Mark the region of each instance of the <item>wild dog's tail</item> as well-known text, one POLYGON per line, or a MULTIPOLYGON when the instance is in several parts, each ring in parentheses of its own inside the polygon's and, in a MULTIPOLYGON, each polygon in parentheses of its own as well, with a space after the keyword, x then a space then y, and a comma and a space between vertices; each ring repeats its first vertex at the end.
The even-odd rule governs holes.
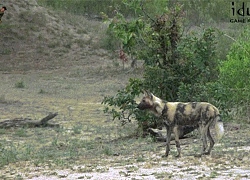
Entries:
POLYGON ((221 119, 220 115, 217 115, 215 119, 215 128, 217 137, 217 141, 218 141, 223 137, 224 133, 224 128, 223 123, 221 119))

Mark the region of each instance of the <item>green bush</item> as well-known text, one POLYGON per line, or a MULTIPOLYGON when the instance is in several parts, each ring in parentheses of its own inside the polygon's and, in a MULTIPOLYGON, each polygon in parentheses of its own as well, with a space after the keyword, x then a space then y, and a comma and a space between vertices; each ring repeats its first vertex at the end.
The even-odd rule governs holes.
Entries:
POLYGON ((220 67, 220 81, 224 88, 230 98, 228 101, 231 106, 234 105, 245 104, 245 105, 250 103, 250 82, 249 78, 250 72, 250 43, 247 37, 250 35, 250 32, 247 28, 241 35, 237 42, 235 42, 232 46, 228 55, 226 61, 223 62, 220 67))
MULTIPOLYGON (((185 100, 189 101, 193 100, 198 101, 202 99, 208 98, 208 94, 202 94, 206 88, 207 84, 217 80, 218 76, 218 63, 215 51, 216 48, 215 33, 214 29, 203 29, 200 34, 191 33, 183 36, 183 19, 181 6, 177 5, 170 10, 166 10, 152 20, 148 16, 141 14, 136 18, 129 21, 125 19, 123 15, 118 13, 111 23, 109 29, 115 37, 119 39, 122 44, 123 50, 139 59, 144 59, 144 74, 142 80, 136 79, 131 80, 124 90, 120 90, 114 97, 105 97, 103 103, 107 105, 105 112, 112 114, 113 118, 127 121, 131 116, 137 120, 139 125, 143 124, 143 131, 149 127, 156 126, 161 123, 154 118, 143 111, 139 111, 136 107, 135 97, 139 95, 141 90, 145 89, 149 90, 162 99, 169 101, 185 100)), ((210 89, 205 91, 209 94, 215 87, 211 85, 210 89)), ((136 9, 140 8, 136 5, 136 9)))

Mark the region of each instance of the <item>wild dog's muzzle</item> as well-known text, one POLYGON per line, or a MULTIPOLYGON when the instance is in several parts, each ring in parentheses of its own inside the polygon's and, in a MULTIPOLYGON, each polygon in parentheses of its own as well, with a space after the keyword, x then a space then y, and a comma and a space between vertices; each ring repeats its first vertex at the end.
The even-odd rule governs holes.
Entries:
POLYGON ((136 107, 141 110, 150 109, 152 107, 148 104, 144 103, 141 103, 136 107))
POLYGON ((137 107, 138 109, 143 110, 143 108, 141 104, 138 104, 137 107))

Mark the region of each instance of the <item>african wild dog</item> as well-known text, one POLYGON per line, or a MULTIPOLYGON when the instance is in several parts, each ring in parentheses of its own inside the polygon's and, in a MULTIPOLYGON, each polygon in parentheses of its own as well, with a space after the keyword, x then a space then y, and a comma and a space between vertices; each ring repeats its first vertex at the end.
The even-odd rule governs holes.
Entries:
POLYGON ((179 157, 181 152, 179 138, 178 130, 178 126, 184 126, 189 125, 198 126, 200 132, 203 145, 200 156, 204 154, 209 155, 215 143, 210 133, 210 128, 212 124, 215 124, 215 127, 218 140, 221 139, 224 133, 224 129, 218 109, 213 105, 206 102, 189 102, 185 103, 179 102, 165 102, 151 93, 144 90, 144 96, 138 106, 139 110, 148 110, 152 112, 157 116, 163 118, 164 125, 165 125, 167 130, 166 143, 166 151, 165 156, 168 156, 170 149, 170 140, 172 130, 175 136, 175 140, 177 151, 177 157, 179 157), (208 151, 206 151, 208 146, 207 143, 207 137, 209 138, 210 144, 208 151))

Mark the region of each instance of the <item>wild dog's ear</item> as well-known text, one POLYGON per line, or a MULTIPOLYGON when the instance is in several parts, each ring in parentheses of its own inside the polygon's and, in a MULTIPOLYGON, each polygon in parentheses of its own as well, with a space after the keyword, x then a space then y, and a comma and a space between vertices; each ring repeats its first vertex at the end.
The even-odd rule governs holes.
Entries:
POLYGON ((142 90, 144 91, 144 96, 146 96, 150 98, 150 99, 154 99, 153 98, 154 95, 150 92, 146 90, 142 90))
POLYGON ((152 101, 154 96, 151 92, 150 92, 148 92, 148 96, 149 96, 152 101))
POLYGON ((151 93, 149 91, 145 90, 143 90, 144 95, 146 96, 150 96, 151 93))
POLYGON ((145 95, 143 96, 148 96, 148 91, 146 90, 142 90, 142 93, 145 95))

